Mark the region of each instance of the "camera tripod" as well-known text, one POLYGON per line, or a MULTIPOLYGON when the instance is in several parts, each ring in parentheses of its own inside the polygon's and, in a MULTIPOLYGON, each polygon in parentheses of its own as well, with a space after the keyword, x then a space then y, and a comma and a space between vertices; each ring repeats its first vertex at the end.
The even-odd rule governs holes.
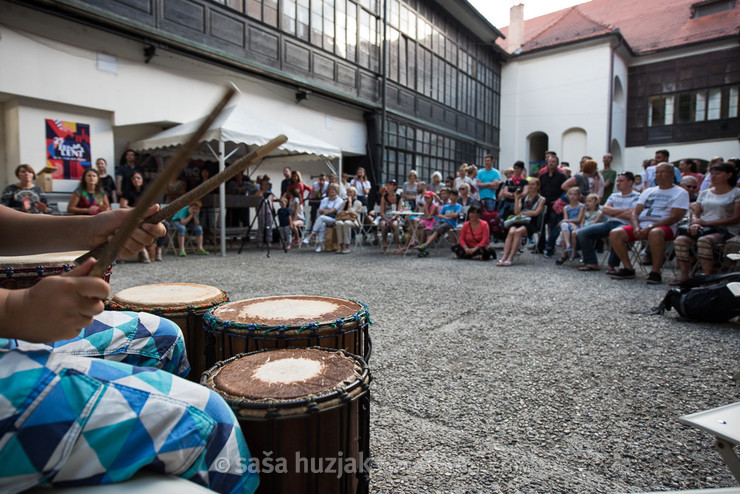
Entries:
POLYGON ((268 196, 263 196, 255 206, 257 209, 257 213, 251 222, 242 240, 238 253, 240 254, 248 238, 249 233, 252 229, 255 222, 262 216, 264 217, 264 226, 257 234, 257 238, 262 240, 266 247, 266 254, 269 259, 271 255, 272 231, 276 229, 279 233, 279 240, 281 248, 287 253, 288 249, 278 226, 275 210, 270 200, 271 194, 266 195, 268 196))

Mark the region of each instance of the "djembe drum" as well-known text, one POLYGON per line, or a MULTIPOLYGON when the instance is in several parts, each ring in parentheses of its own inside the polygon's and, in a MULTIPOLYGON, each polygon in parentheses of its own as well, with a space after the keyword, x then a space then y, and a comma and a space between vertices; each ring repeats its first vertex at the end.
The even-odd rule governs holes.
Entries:
POLYGON ((198 383, 201 375, 206 368, 205 361, 205 335, 203 329, 203 316, 207 311, 228 301, 228 295, 220 289, 208 285, 179 283, 161 283, 134 287, 123 290, 113 295, 106 303, 106 309, 121 311, 148 312, 168 319, 176 323, 182 330, 191 367, 190 379, 198 383))
POLYGON ((358 301, 330 297, 308 296, 276 296, 230 302, 209 311, 204 317, 204 328, 210 333, 207 337, 206 364, 209 368, 217 361, 225 360, 239 353, 275 348, 320 346, 328 348, 343 349, 368 361, 371 354, 371 343, 368 330, 370 322, 368 308, 358 301))
POLYGON ((369 476, 366 465, 369 451, 369 386, 371 379, 367 365, 362 359, 343 350, 311 348, 265 350, 240 355, 218 363, 203 374, 201 383, 217 392, 226 399, 238 419, 250 451, 253 456, 251 464, 243 466, 259 470, 261 493, 292 493, 351 494, 368 492, 369 476))
MULTIPOLYGON (((31 287, 46 277, 63 274, 75 268, 75 259, 86 253, 86 251, 69 251, 20 256, 0 256, 0 288, 9 289, 19 289, 31 287)), ((102 276, 105 281, 109 282, 113 271, 109 270, 102 276)))

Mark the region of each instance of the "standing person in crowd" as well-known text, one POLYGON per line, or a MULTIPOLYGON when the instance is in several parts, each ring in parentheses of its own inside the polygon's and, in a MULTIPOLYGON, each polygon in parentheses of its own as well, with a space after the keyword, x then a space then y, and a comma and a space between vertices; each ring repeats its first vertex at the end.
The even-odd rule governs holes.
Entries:
POLYGON ((678 167, 681 173, 682 178, 689 176, 694 177, 697 181, 699 188, 704 180, 704 175, 698 172, 697 165, 695 161, 691 159, 682 159, 679 163, 678 167))
MULTIPOLYGON (((182 379, 189 371, 182 333, 176 324, 152 314, 102 311, 111 288, 103 279, 87 276, 96 260, 89 259, 67 274, 44 277, 32 287, 18 290, 0 289, 0 367, 3 377, 0 419, 3 424, 2 491, 20 492, 38 485, 74 486, 70 491, 83 491, 82 486, 123 482, 142 469, 174 474, 220 492, 250 494, 258 485, 257 473, 241 468, 251 460, 240 426, 229 406, 218 394, 201 385, 182 379)), ((131 211, 120 210, 82 217, 28 215, 0 206, 0 255, 28 255, 55 251, 90 250, 105 242, 117 230, 131 211)), ((161 224, 142 224, 126 240, 121 256, 131 256, 165 232, 161 224)), ((147 217, 158 211, 155 205, 142 216, 147 217)))
POLYGON ((576 186, 580 189, 582 197, 586 197, 589 193, 595 193, 601 200, 604 190, 604 181, 597 170, 598 165, 596 161, 585 156, 581 163, 581 171, 564 182, 561 186, 562 191, 568 191, 571 187, 576 186))
POLYGON ((352 228, 360 229, 360 213, 363 207, 362 203, 356 198, 357 190, 353 187, 347 188, 347 197, 341 206, 336 218, 336 222, 337 236, 340 248, 336 253, 347 254, 351 252, 350 247, 352 236, 352 228))
POLYGON ((135 151, 131 149, 126 149, 122 155, 115 173, 116 177, 116 194, 119 201, 123 196, 125 191, 132 183, 130 179, 133 173, 136 172, 140 173, 143 179, 143 172, 138 165, 138 159, 135 151))
POLYGON ((273 206, 274 196, 271 189, 270 177, 266 174, 257 178, 259 188, 254 195, 263 198, 257 211, 258 227, 258 247, 261 248, 265 244, 272 244, 273 240, 274 223, 273 214, 273 206))
POLYGON ((556 236, 555 230, 562 217, 562 213, 554 210, 553 205, 558 198, 562 195, 562 189, 561 187, 568 178, 558 168, 558 159, 555 155, 550 155, 547 162, 547 166, 545 170, 540 176, 540 182, 538 190, 545 199, 546 212, 544 219, 545 225, 551 232, 550 236, 546 239, 546 235, 540 235, 537 247, 539 251, 544 253, 545 257, 552 258, 556 236))
POLYGON ((289 192, 293 189, 297 189, 302 202, 304 205, 307 194, 311 192, 311 188, 302 181, 302 176, 300 171, 294 170, 291 173, 291 183, 287 188, 287 192, 289 192))
POLYGON ((323 199, 327 196, 328 182, 324 173, 320 173, 316 181, 312 184, 311 193, 309 197, 309 204, 311 208, 310 214, 312 226, 316 220, 317 212, 323 199))
POLYGON ((477 182, 478 170, 476 166, 470 165, 466 170, 466 176, 464 182, 469 184, 471 189, 471 195, 478 200, 480 199, 479 191, 478 189, 477 182))
POLYGON ((683 188, 673 184, 674 176, 674 167, 666 162, 658 164, 655 171, 655 179, 658 185, 646 190, 641 194, 631 218, 630 225, 615 229, 610 232, 611 245, 624 267, 610 277, 614 279, 634 279, 635 273, 628 251, 628 243, 647 239, 652 259, 652 267, 647 280, 647 284, 659 284, 663 282, 660 272, 665 257, 665 243, 675 238, 677 224, 684 216, 689 206, 689 195, 683 188))
MULTIPOLYGON (((612 194, 608 199, 602 210, 607 220, 580 229, 577 234, 578 243, 582 251, 584 266, 580 267, 579 271, 596 271, 600 270, 594 245, 595 241, 608 237, 611 230, 629 224, 633 210, 640 196, 632 187, 635 177, 631 172, 625 172, 618 175, 616 179, 616 189, 619 193, 612 194)), ((609 256, 607 273, 612 274, 616 272, 615 268, 619 265, 619 259, 612 250, 609 256)))
POLYGON ((85 215, 95 215, 101 212, 110 210, 110 204, 100 182, 98 173, 95 169, 89 168, 84 171, 78 187, 74 190, 67 207, 67 211, 74 214, 85 215))
POLYGON ((27 164, 22 164, 15 168, 15 175, 19 181, 18 183, 9 185, 4 189, 0 198, 0 202, 6 206, 19 211, 30 213, 43 213, 47 212, 48 204, 46 196, 43 190, 37 185, 33 183, 36 176, 35 172, 31 166, 27 164))
POLYGON ((408 175, 408 181, 404 182, 402 189, 402 199, 406 201, 409 206, 409 210, 414 211, 417 209, 417 199, 418 195, 417 186, 418 176, 416 170, 411 170, 408 175))
POLYGON ((295 188, 290 189, 288 196, 289 198, 288 207, 290 211, 290 228, 292 232, 293 246, 299 248, 301 240, 301 232, 300 228, 305 225, 305 218, 303 210, 303 201, 299 189, 295 188))
MULTIPOLYGON (((644 174, 643 181, 645 188, 655 187, 657 184, 655 176, 657 166, 662 163, 669 163, 669 151, 665 149, 655 151, 654 158, 646 169, 644 174)), ((676 184, 680 183, 681 179, 681 174, 678 168, 673 167, 674 175, 673 182, 676 184)))
POLYGON ((546 202, 546 198, 540 195, 540 180, 535 178, 531 178, 528 183, 527 194, 523 195, 517 191, 515 194, 515 202, 514 215, 529 217, 529 221, 525 223, 512 225, 507 234, 501 260, 497 262, 496 266, 511 266, 513 262, 514 257, 521 246, 521 240, 523 236, 530 237, 538 230, 539 224, 539 217, 543 213, 546 202))
POLYGON ((172 223, 177 231, 178 249, 178 256, 183 257, 187 255, 185 248, 185 236, 189 230, 196 238, 196 254, 201 255, 208 255, 209 253, 203 247, 203 229, 200 223, 201 202, 198 200, 182 209, 175 214, 172 219, 172 223))
POLYGON ((107 197, 110 204, 118 202, 118 197, 116 193, 116 182, 114 178, 107 173, 107 162, 103 157, 97 159, 95 163, 98 173, 101 186, 107 197))
POLYGON ((428 257, 429 255, 427 248, 432 245, 437 238, 447 234, 457 228, 457 223, 463 207, 457 202, 458 196, 458 191, 452 189, 448 191, 449 197, 447 202, 443 204, 438 216, 438 221, 433 225, 431 233, 428 237, 425 242, 419 245, 419 257, 428 257))
POLYGON ((438 192, 445 186, 442 182, 442 175, 439 171, 435 171, 432 175, 432 182, 429 189, 436 193, 440 193, 438 192))
POLYGON ((458 169, 457 175, 455 179, 454 188, 459 189, 461 185, 465 180, 467 176, 467 169, 470 164, 463 162, 458 169))
MULTIPOLYGON (((124 192, 120 199, 120 209, 130 209, 134 207, 144 191, 143 182, 143 177, 142 173, 138 171, 134 171, 128 178, 128 183, 121 184, 124 192)), ((139 260, 143 263, 150 263, 150 257, 147 248, 143 247, 139 253, 139 260)))
POLYGON ((350 186, 354 187, 357 191, 357 199, 361 202, 363 206, 368 206, 368 197, 370 193, 371 189, 371 182, 367 179, 365 170, 363 167, 359 167, 355 175, 349 183, 350 186))
POLYGON ((321 202, 317 211, 318 215, 312 227, 312 233, 304 239, 303 243, 308 244, 312 237, 317 238, 317 243, 316 252, 322 252, 327 227, 334 225, 336 221, 335 219, 342 204, 342 199, 338 196, 339 190, 338 184, 331 184, 327 189, 327 196, 321 202))
POLYGON ((287 166, 283 168, 283 179, 281 182, 280 197, 283 197, 287 195, 289 185, 292 183, 292 170, 287 166))
POLYGON ((488 260, 496 257, 494 249, 490 247, 490 230, 487 222, 481 220, 481 208, 477 205, 472 205, 468 210, 468 220, 463 224, 458 243, 452 246, 452 250, 459 259, 469 259, 488 260))
POLYGON ((738 234, 738 226, 740 222, 740 189, 736 187, 738 173, 734 166, 727 163, 721 163, 713 166, 710 170, 711 187, 701 192, 696 202, 691 203, 689 225, 685 230, 679 227, 680 236, 675 240, 675 251, 681 274, 671 285, 675 286, 680 284, 688 279, 691 266, 691 247, 697 244, 697 255, 704 275, 711 275, 715 262, 714 250, 717 245, 738 234))
POLYGON ((605 204, 609 196, 613 193, 617 174, 616 170, 612 169, 611 165, 613 161, 613 155, 610 153, 605 153, 602 159, 603 165, 603 170, 600 172, 603 179, 604 190, 602 204, 605 204))

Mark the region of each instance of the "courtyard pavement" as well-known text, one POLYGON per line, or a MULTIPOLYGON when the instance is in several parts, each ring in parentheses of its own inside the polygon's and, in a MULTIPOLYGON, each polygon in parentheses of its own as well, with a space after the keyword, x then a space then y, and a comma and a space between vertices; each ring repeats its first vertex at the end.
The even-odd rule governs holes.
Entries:
POLYGON ((675 312, 660 316, 630 314, 630 310, 656 307, 668 289, 667 285, 648 286, 643 279, 616 282, 601 272, 578 272, 575 266, 560 266, 525 252, 513 267, 496 267, 493 262, 457 261, 447 249, 434 249, 430 258, 388 256, 371 246, 347 255, 316 253, 311 249, 272 252, 271 258, 251 244, 242 254, 230 249, 226 256, 165 256, 164 261, 147 265, 127 262, 114 268, 111 291, 152 283, 189 282, 208 284, 228 292, 232 300, 281 295, 318 295, 358 299, 368 305, 372 319, 371 449, 373 457, 371 493, 442 492, 562 493, 633 492, 734 486, 735 481, 712 446, 710 435, 678 424, 678 416, 738 401, 740 393, 732 377, 740 368, 739 324, 710 325, 677 321, 675 312))

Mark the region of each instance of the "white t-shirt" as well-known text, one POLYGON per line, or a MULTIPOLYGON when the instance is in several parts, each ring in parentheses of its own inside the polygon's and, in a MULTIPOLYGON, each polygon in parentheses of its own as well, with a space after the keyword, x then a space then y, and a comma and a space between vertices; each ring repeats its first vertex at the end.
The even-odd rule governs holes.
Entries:
MULTIPOLYGON (((707 221, 712 221, 729 218, 733 216, 735 204, 740 198, 740 189, 734 188, 724 194, 716 194, 710 189, 702 191, 699 195, 697 201, 702 207, 701 219, 707 221)), ((725 226, 733 235, 738 233, 738 224, 725 226)))
MULTIPOLYGON (((610 195, 605 204, 606 205, 618 209, 630 209, 634 208, 640 197, 640 193, 633 191, 626 195, 619 193, 610 195)), ((625 225, 629 224, 629 220, 608 216, 608 220, 617 221, 625 225)))
POLYGON ((353 178, 349 183, 349 185, 355 187, 357 191, 357 197, 365 196, 364 188, 370 189, 371 185, 369 179, 361 182, 353 178))
MULTIPOLYGON (((639 226, 642 228, 649 226, 670 216, 673 208, 688 210, 689 204, 689 195, 686 190, 675 185, 668 189, 662 189, 656 186, 649 188, 642 192, 637 203, 643 205, 643 209, 638 219, 639 226)), ((677 222, 669 226, 675 234, 677 226, 677 222)))

